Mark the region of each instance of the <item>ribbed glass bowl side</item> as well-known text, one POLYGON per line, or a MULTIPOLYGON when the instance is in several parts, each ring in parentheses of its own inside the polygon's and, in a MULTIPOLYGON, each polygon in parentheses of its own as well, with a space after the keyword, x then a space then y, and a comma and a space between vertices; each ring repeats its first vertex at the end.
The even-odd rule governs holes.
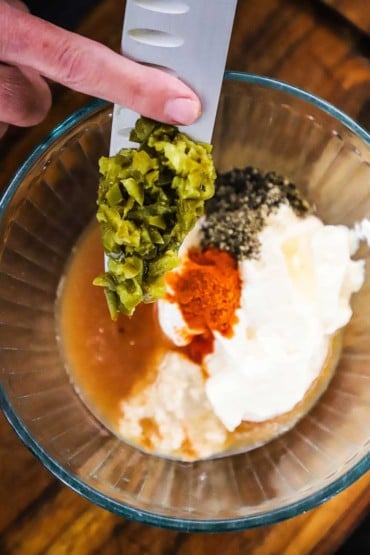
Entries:
MULTIPOLYGON (((344 335, 344 349, 335 378, 315 408, 289 432, 265 446, 248 453, 216 460, 184 463, 148 455, 121 442, 95 420, 77 396, 67 377, 64 357, 58 345, 55 304, 58 287, 67 260, 78 236, 93 216, 98 176, 97 163, 99 156, 107 153, 111 119, 110 107, 98 104, 79 112, 58 128, 37 150, 19 171, 1 202, 0 237, 0 322, 1 402, 7 417, 25 442, 50 470, 71 487, 105 508, 150 524, 185 530, 221 531, 267 524, 308 510, 349 484, 369 468, 370 412, 369 318, 367 309, 370 290, 369 269, 364 287, 354 300, 354 316, 344 335)), ((275 169, 296 181, 327 223, 343 223, 350 225, 368 215, 370 194, 369 140, 367 135, 334 109, 288 86, 253 76, 235 75, 225 82, 214 135, 216 166, 221 170, 252 164, 267 170, 275 169)), ((367 248, 359 256, 368 258, 367 248)))

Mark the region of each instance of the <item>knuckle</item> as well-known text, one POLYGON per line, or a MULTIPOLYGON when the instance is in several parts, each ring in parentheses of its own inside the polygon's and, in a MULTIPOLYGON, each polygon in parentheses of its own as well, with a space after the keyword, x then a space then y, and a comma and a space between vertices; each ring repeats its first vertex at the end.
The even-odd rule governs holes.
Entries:
POLYGON ((50 106, 45 94, 38 95, 36 89, 25 79, 17 68, 6 67, 1 69, 0 98, 0 119, 8 123, 23 126, 34 125, 40 122, 45 116, 50 106))
POLYGON ((129 108, 134 109, 140 111, 146 104, 150 102, 152 98, 152 94, 148 91, 148 87, 144 80, 140 77, 132 81, 130 88, 127 92, 127 104, 129 108))
POLYGON ((65 41, 63 41, 56 50, 57 51, 55 65, 57 69, 59 76, 58 80, 69 87, 74 88, 86 78, 86 71, 85 56, 79 49, 65 41))
POLYGON ((12 68, 2 68, 2 77, 0 87, 0 105, 2 114, 10 123, 15 119, 23 120, 27 116, 28 108, 24 98, 28 96, 22 88, 20 80, 16 70, 12 68))

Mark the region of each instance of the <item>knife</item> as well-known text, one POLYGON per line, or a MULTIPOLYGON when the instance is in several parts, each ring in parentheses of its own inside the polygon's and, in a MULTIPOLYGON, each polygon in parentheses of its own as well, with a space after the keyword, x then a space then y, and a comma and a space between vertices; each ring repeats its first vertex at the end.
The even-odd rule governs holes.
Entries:
MULTIPOLYGON (((122 53, 130 59, 168 71, 176 75, 187 84, 199 95, 202 105, 202 114, 192 125, 179 128, 198 141, 211 142, 235 12, 238 0, 127 0, 124 21, 121 46, 122 53)), ((114 155, 122 148, 137 148, 136 143, 129 142, 129 134, 140 114, 115 104, 113 114, 110 150, 110 154, 114 155)))

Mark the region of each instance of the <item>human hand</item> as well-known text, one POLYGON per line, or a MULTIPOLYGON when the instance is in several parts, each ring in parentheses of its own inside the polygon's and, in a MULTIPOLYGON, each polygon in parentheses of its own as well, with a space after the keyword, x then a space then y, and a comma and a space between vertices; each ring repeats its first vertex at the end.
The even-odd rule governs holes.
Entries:
POLYGON ((177 78, 159 70, 138 64, 118 54, 101 44, 65 30, 29 14, 25 4, 19 0, 0 0, 0 137, 4 134, 9 124, 20 126, 30 126, 39 123, 46 115, 51 105, 51 93, 45 78, 51 79, 72 89, 125 106, 147 117, 173 124, 191 124, 200 114, 200 101, 194 92, 177 78))

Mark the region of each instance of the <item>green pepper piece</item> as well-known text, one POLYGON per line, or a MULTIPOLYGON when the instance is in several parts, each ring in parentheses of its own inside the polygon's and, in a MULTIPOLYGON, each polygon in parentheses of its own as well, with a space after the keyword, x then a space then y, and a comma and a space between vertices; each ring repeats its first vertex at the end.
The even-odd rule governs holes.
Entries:
POLYGON ((120 308, 125 314, 131 316, 135 308, 143 299, 144 295, 141 287, 137 280, 133 279, 129 279, 124 282, 117 285, 117 294, 119 298, 120 304, 120 308))
POLYGON ((111 319, 114 321, 116 321, 118 317, 120 311, 119 308, 119 299, 116 292, 114 292, 108 289, 105 289, 104 292, 106 298, 107 304, 111 319))
POLYGON ((118 277, 118 279, 124 278, 125 279, 129 279, 133 278, 137 276, 141 276, 143 271, 143 261, 138 257, 136 256, 127 257, 123 262, 112 259, 114 258, 109 258, 108 265, 109 273, 110 273, 118 277))
POLYGON ((101 177, 99 182, 97 219, 100 226, 103 246, 109 261, 107 272, 93 282, 105 288, 110 312, 113 318, 119 310, 130 315, 139 302, 153 302, 165 294, 164 275, 178 264, 177 253, 182 241, 204 211, 204 202, 214 194, 215 171, 211 155, 211 146, 204 143, 196 143, 173 126, 162 124, 146 118, 139 118, 129 139, 139 142, 139 149, 123 149, 115 156, 101 158, 99 162, 101 177))
POLYGON ((166 227, 166 223, 163 217, 159 215, 155 215, 151 216, 148 216, 147 220, 149 225, 165 230, 167 226, 166 227))
POLYGON ((107 192, 106 194, 106 198, 108 202, 108 203, 111 207, 119 204, 122 200, 123 199, 119 184, 115 183, 114 183, 107 192))
POLYGON ((169 250, 160 257, 154 260, 149 263, 148 274, 149 278, 157 277, 163 275, 167 272, 175 268, 178 264, 178 257, 176 252, 169 250))
POLYGON ((122 180, 122 184, 127 191, 130 196, 141 206, 142 206, 144 199, 144 189, 143 184, 131 177, 130 178, 124 179, 122 180))

